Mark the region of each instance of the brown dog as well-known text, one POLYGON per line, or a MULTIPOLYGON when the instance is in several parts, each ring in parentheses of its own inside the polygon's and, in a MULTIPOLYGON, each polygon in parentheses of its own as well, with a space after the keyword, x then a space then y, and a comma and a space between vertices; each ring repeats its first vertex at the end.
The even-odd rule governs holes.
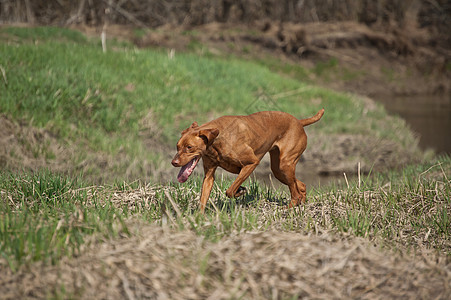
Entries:
POLYGON ((178 181, 182 183, 186 181, 193 171, 202 156, 205 175, 202 187, 200 203, 200 208, 203 213, 214 182, 215 168, 220 167, 231 173, 239 174, 234 182, 226 192, 227 197, 239 197, 246 191, 241 185, 255 169, 265 154, 270 153, 272 172, 277 179, 288 186, 291 194, 290 208, 306 201, 306 185, 295 178, 295 167, 300 157, 307 145, 307 137, 303 127, 319 121, 325 112, 322 108, 314 117, 299 120, 287 113, 275 111, 258 112, 247 116, 224 116, 200 126, 195 122, 181 133, 181 137, 177 144, 177 153, 171 162, 174 167, 182 167, 177 177, 178 181))

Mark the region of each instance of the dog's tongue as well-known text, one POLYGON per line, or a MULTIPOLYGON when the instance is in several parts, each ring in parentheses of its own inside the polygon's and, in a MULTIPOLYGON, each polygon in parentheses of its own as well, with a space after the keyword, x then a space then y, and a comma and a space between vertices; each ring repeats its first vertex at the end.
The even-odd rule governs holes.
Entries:
POLYGON ((181 167, 181 169, 177 177, 177 180, 181 183, 185 182, 191 174, 196 166, 199 160, 199 158, 195 158, 185 165, 181 167))

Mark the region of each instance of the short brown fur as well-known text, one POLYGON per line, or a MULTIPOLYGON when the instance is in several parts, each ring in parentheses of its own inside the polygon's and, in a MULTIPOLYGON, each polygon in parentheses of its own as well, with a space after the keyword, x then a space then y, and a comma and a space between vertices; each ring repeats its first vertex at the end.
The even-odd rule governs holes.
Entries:
POLYGON ((288 186, 291 194, 290 208, 306 201, 306 185, 295 177, 295 167, 300 157, 307 145, 307 137, 303 127, 319 121, 324 113, 322 108, 314 117, 299 120, 287 113, 275 111, 258 112, 247 116, 224 116, 204 124, 200 126, 195 122, 188 128, 183 131, 180 139, 177 144, 177 153, 172 161, 173 166, 178 167, 187 165, 191 160, 202 157, 205 175, 202 187, 200 202, 200 208, 203 213, 214 182, 214 175, 218 166, 228 171, 239 175, 226 192, 227 197, 237 197, 245 193, 245 188, 240 186, 255 169, 265 154, 269 151, 271 160, 271 170, 277 179, 288 186))

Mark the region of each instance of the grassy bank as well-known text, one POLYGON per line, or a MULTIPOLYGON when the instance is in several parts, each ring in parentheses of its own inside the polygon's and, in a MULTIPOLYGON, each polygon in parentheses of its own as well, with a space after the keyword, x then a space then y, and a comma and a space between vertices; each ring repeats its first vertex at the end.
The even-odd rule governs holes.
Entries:
MULTIPOLYGON (((225 60, 199 56, 187 53, 176 54, 172 59, 163 51, 139 50, 127 44, 112 46, 114 50, 104 54, 97 43, 88 40, 81 34, 73 31, 53 28, 2 28, 1 64, 6 71, 7 84, 3 83, 2 112, 26 119, 33 119, 33 123, 39 126, 49 126, 63 136, 71 133, 73 128, 84 133, 92 140, 96 140, 95 131, 99 135, 131 132, 136 139, 139 121, 151 110, 154 122, 163 129, 166 140, 172 142, 176 140, 173 133, 187 126, 194 120, 205 122, 213 115, 250 113, 263 109, 278 109, 290 112, 294 115, 307 116, 314 114, 323 106, 328 108, 330 126, 324 130, 338 132, 369 133, 373 114, 364 120, 360 120, 365 107, 364 103, 350 96, 306 85, 300 82, 282 77, 270 72, 267 68, 248 62, 232 59, 225 60), (354 126, 360 121, 360 126, 354 126), (353 110, 346 110, 352 106, 353 110)), ((112 145, 112 150, 119 147, 119 142, 112 145)), ((383 113, 379 110, 371 113, 383 113)))
POLYGON ((61 176, 49 173, 25 174, 1 173, 0 180, 1 205, 0 230, 0 250, 3 264, 7 263, 14 270, 20 265, 40 261, 55 263, 64 256, 73 256, 82 252, 86 244, 107 239, 135 234, 129 225, 138 222, 162 225, 166 224, 177 230, 193 232, 215 242, 221 241, 229 236, 245 232, 264 231, 273 229, 316 234, 327 232, 343 233, 365 238, 385 248, 424 252, 428 249, 434 252, 451 255, 450 243, 451 185, 451 157, 441 157, 436 161, 422 165, 411 166, 400 172, 383 173, 351 182, 344 186, 323 188, 309 191, 307 205, 289 211, 285 207, 289 198, 287 191, 271 189, 256 182, 247 183, 249 193, 238 200, 229 200, 224 193, 230 182, 219 180, 215 186, 205 217, 198 213, 198 199, 200 191, 201 178, 193 179, 186 185, 160 186, 144 185, 140 182, 104 187, 86 186, 80 179, 61 176))
MULTIPOLYGON (((176 53, 174 57, 161 50, 150 50, 138 49, 127 43, 108 40, 108 51, 104 54, 98 41, 87 38, 79 32, 65 29, 48 27, 38 28, 22 28, 6 27, 0 29, 0 65, 2 69, 0 113, 26 125, 48 131, 53 138, 47 144, 61 144, 60 148, 73 149, 71 155, 63 157, 50 147, 33 151, 38 155, 61 164, 71 161, 66 168, 69 173, 77 170, 97 182, 112 181, 105 174, 109 174, 116 179, 123 179, 122 173, 128 178, 158 178, 158 172, 167 166, 162 164, 168 157, 168 149, 172 149, 181 131, 195 121, 202 123, 224 114, 246 114, 261 110, 283 110, 299 117, 311 116, 324 106, 327 113, 327 121, 316 124, 314 130, 326 134, 344 134, 370 136, 377 140, 384 139, 410 151, 416 143, 414 137, 403 122, 397 118, 389 117, 381 107, 364 99, 312 86, 291 78, 280 76, 261 64, 232 58, 218 58, 207 53, 203 56, 189 53, 176 53)), ((13 156, 20 151, 11 151, 13 156)), ((20 156, 13 159, 21 160, 20 156)))

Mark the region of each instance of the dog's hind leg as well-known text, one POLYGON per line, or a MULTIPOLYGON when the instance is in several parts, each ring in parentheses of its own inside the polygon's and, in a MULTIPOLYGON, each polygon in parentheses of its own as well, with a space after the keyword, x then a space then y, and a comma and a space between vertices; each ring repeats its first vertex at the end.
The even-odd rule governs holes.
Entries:
POLYGON ((289 188, 291 196, 291 201, 289 205, 290 208, 298 205, 305 202, 306 198, 306 185, 295 177, 295 168, 298 161, 300 157, 295 155, 287 156, 281 155, 280 150, 277 148, 270 151, 271 161, 271 168, 274 175, 279 181, 287 185, 289 188))

